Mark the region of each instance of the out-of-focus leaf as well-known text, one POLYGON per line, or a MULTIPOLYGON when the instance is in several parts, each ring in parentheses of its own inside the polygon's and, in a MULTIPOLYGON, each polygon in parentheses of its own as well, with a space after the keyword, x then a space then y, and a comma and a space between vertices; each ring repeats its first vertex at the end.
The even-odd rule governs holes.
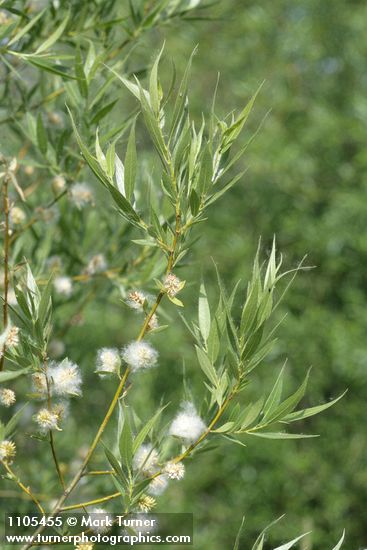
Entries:
POLYGON ((344 530, 341 538, 337 544, 332 550, 340 550, 341 546, 342 547, 345 537, 345 532, 344 530))
POLYGON ((245 518, 243 515, 240 527, 238 531, 233 549, 234 550, 240 550, 240 540, 244 524, 245 518))
POLYGON ((35 57, 28 56, 24 60, 43 70, 62 77, 66 79, 76 80, 76 77, 65 71, 61 69, 59 65, 53 64, 35 57))
POLYGON ((165 407, 161 407, 154 415, 141 429, 137 435, 134 439, 132 449, 134 455, 154 427, 158 420, 165 407))
POLYGON ((133 123, 130 133, 128 141, 125 159, 125 187, 126 199, 131 200, 134 190, 136 177, 137 167, 137 159, 135 139, 135 126, 133 123))
POLYGON ((28 404, 29 403, 25 403, 12 417, 8 422, 5 427, 4 433, 4 437, 8 437, 15 429, 24 411, 28 404))
POLYGON ((79 46, 76 51, 75 58, 75 75, 76 73, 78 87, 82 97, 86 98, 88 95, 88 84, 84 70, 83 60, 79 46))
POLYGON ((209 336, 211 324, 211 318, 209 305, 205 287, 203 282, 200 287, 200 292, 198 304, 198 313, 199 327, 203 338, 205 343, 207 341, 209 336))
POLYGON ((13 38, 9 41, 8 46, 10 46, 18 41, 36 24, 38 20, 42 17, 46 10, 46 8, 45 8, 40 12, 32 19, 21 29, 16 34, 13 38))
POLYGON ((47 153, 48 145, 48 140, 46 130, 43 124, 42 117, 40 113, 39 112, 37 119, 37 137, 38 145, 42 154, 46 154, 47 153))
POLYGON ((10 380, 12 380, 28 373, 30 369, 26 368, 27 369, 22 369, 14 371, 4 371, 0 372, 0 383, 6 382, 10 380))
POLYGON ((67 14, 62 22, 59 26, 49 37, 45 42, 38 47, 35 53, 35 55, 39 54, 47 50, 60 38, 64 31, 68 23, 70 15, 70 13, 67 13, 67 14))
POLYGON ((282 432, 247 432, 251 435, 252 435, 263 438, 270 439, 299 439, 312 438, 319 437, 318 435, 312 434, 297 434, 282 432))
POLYGON ((305 533, 297 537, 291 541, 276 548, 273 550, 290 550, 296 543, 310 533, 308 532, 305 533))
POLYGON ((158 118, 160 110, 160 102, 158 80, 158 67, 160 59, 164 49, 164 43, 153 65, 150 77, 149 89, 150 95, 150 103, 154 113, 158 118))

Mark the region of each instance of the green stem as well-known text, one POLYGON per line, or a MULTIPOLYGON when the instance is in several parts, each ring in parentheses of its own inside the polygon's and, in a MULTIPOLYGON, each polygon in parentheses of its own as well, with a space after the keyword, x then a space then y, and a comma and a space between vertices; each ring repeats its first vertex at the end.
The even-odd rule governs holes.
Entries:
MULTIPOLYGON (((239 381, 231 391, 222 405, 217 411, 210 423, 208 427, 199 438, 182 453, 174 458, 171 462, 177 463, 182 461, 189 456, 194 449, 209 435, 216 424, 220 419, 226 410, 228 406, 237 393, 240 383, 239 381)), ((105 502, 118 498, 122 493, 117 492, 94 500, 71 505, 67 507, 62 508, 62 511, 72 510, 105 502)), ((150 477, 151 480, 163 474, 162 469, 150 477)))
POLYGON ((16 483, 19 487, 35 504, 39 510, 42 514, 46 514, 42 506, 36 497, 35 497, 30 488, 25 486, 15 474, 6 461, 2 461, 3 466, 11 477, 13 481, 17 482, 16 483))
POLYGON ((63 507, 59 510, 62 512, 86 507, 91 506, 109 501, 118 497, 121 496, 121 492, 116 492, 116 493, 109 495, 105 497, 101 497, 96 499, 84 502, 63 507))

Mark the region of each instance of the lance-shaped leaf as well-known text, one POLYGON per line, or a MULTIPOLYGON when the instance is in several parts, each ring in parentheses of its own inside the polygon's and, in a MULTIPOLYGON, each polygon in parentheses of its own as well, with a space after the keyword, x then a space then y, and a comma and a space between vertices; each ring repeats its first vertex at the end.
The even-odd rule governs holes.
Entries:
POLYGON ((199 363, 204 373, 210 381, 214 386, 217 386, 219 381, 218 378, 216 371, 213 365, 203 350, 197 346, 195 346, 199 363))
POLYGON ((159 117, 160 107, 160 99, 158 77, 158 67, 160 59, 164 49, 164 43, 153 65, 151 72, 149 85, 150 99, 150 103, 153 110, 157 118, 159 117))
POLYGON ((187 94, 189 77, 191 68, 192 62, 193 57, 197 50, 196 46, 190 57, 184 73, 184 75, 177 93, 175 104, 172 117, 171 128, 169 138, 170 141, 177 129, 180 124, 181 120, 187 100, 187 94))
POLYGON ((88 96, 88 84, 84 70, 83 61, 82 55, 79 47, 78 46, 75 56, 75 72, 77 79, 77 84, 81 95, 85 98, 88 96))
POLYGON ((120 213, 131 223, 137 227, 141 228, 146 226, 140 218, 123 194, 111 183, 106 175, 101 168, 97 160, 90 152, 81 138, 76 126, 70 110, 68 109, 71 119, 73 128, 78 144, 87 163, 101 183, 107 188, 119 209, 120 213))
POLYGON ((310 533, 311 532, 307 532, 297 537, 291 541, 276 548, 273 550, 289 550, 300 540, 310 533))
POLYGON ((47 153, 48 143, 47 133, 43 123, 41 114, 39 112, 37 119, 37 140, 39 148, 42 154, 46 154, 47 153))
POLYGON ((245 518, 245 516, 243 516, 239 530, 238 530, 233 550, 240 550, 240 540, 244 524, 245 518))
POLYGON ((34 55, 37 55, 49 49, 62 35, 68 23, 70 15, 69 11, 66 16, 62 22, 56 30, 50 35, 46 41, 41 44, 37 49, 34 55))
POLYGON ((250 114, 257 96, 263 84, 263 82, 257 90, 250 100, 244 108, 233 124, 224 132, 221 147, 221 153, 225 153, 232 145, 240 133, 250 114))
POLYGON ((116 185, 121 194, 125 196, 126 195, 125 188, 125 169, 123 164, 121 160, 118 156, 116 152, 115 154, 115 177, 116 185))
POLYGON ((264 406, 263 413, 263 420, 265 423, 273 411, 277 408, 281 400, 282 391, 283 385, 284 369, 285 367, 283 366, 274 385, 272 390, 267 399, 264 406))
POLYGON ((256 540, 254 546, 253 544, 252 550, 263 550, 263 544, 265 539, 265 535, 270 528, 274 525, 278 523, 284 516, 280 516, 280 517, 271 522, 268 526, 265 527, 256 540))
POLYGON ((46 61, 43 58, 28 56, 23 59, 44 71, 60 76, 64 79, 69 79, 74 80, 78 79, 75 76, 70 74, 59 65, 50 63, 46 61))
POLYGON ((107 178, 104 174, 100 167, 96 158, 92 155, 87 147, 82 140, 77 128, 71 112, 69 108, 67 107, 69 115, 71 119, 73 129, 79 146, 82 154, 87 163, 93 172, 96 176, 106 187, 109 182, 107 178))
POLYGON ((168 161, 167 156, 167 150, 165 142, 163 137, 162 132, 159 121, 155 115, 149 102, 147 101, 145 93, 138 80, 136 79, 137 83, 139 87, 141 107, 145 123, 154 145, 161 159, 163 165, 165 166, 168 161))
POLYGON ((200 287, 200 292, 198 304, 198 314, 199 326, 204 342, 208 340, 211 324, 211 319, 210 310, 205 287, 203 282, 200 287))
POLYGON ((345 532, 344 530, 341 538, 337 544, 332 550, 340 550, 340 548, 341 548, 344 541, 345 536, 345 532))
POLYGON ((30 369, 31 368, 24 368, 26 369, 22 369, 13 371, 4 371, 0 372, 0 383, 6 382, 10 380, 12 380, 28 373, 30 369))
POLYGON ((266 422, 265 420, 261 424, 268 425, 282 419, 295 408, 304 395, 307 385, 310 371, 308 371, 304 381, 294 394, 293 394, 281 403, 270 412, 267 416, 266 422))
POLYGON ((272 439, 302 439, 320 437, 316 434, 301 434, 281 432, 262 432, 258 431, 260 432, 246 432, 250 435, 256 436, 261 438, 272 439))
POLYGON ((118 459, 113 453, 111 450, 110 450, 105 446, 104 445, 104 449, 106 457, 108 461, 119 478, 120 478, 124 483, 126 478, 120 463, 118 459))
POLYGON ((136 178, 137 166, 137 159, 135 137, 135 124, 133 124, 130 133, 128 141, 125 159, 125 188, 126 198, 130 201, 134 192, 136 178))
POLYGON ((4 429, 4 437, 7 437, 11 435, 14 431, 24 411, 28 404, 29 403, 25 403, 12 417, 5 426, 4 429))
POLYGON ((315 415, 333 406, 346 394, 347 390, 338 397, 328 402, 321 405, 316 406, 293 412, 289 414, 282 419, 282 422, 292 422, 301 420, 315 415))
POLYGON ((18 31, 14 37, 8 42, 8 46, 10 46, 20 40, 37 22, 43 15, 45 12, 47 8, 44 8, 43 10, 27 23, 27 25, 18 31))
POLYGON ((167 406, 163 406, 154 415, 141 429, 135 438, 133 442, 133 454, 135 454, 139 447, 140 447, 156 424, 162 412, 167 406))
POLYGON ((132 462, 133 452, 133 438, 131 425, 128 411, 126 407, 120 409, 123 411, 123 424, 119 441, 119 448, 121 457, 124 463, 129 470, 132 462))

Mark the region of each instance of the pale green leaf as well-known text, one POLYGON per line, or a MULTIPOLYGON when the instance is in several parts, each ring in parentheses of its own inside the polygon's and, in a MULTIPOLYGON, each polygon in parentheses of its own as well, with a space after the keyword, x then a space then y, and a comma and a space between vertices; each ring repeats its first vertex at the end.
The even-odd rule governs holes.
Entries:
POLYGON ((253 435, 259 437, 269 439, 299 439, 319 437, 318 435, 308 434, 297 434, 282 432, 246 432, 250 435, 253 435))
POLYGON ((18 41, 35 25, 38 20, 42 17, 46 10, 46 8, 45 8, 38 14, 26 25, 8 42, 8 46, 10 46, 18 41))
POLYGON ((281 420, 287 422, 291 422, 301 420, 312 416, 318 414, 323 411, 331 407, 339 401, 346 394, 346 390, 340 396, 329 402, 318 406, 312 407, 294 412, 289 414, 281 420))
POLYGON ((200 287, 200 290, 198 306, 198 315, 199 325, 200 331, 205 343, 207 341, 209 336, 211 324, 211 318, 209 305, 205 287, 203 282, 200 287))
POLYGON ((160 102, 158 80, 158 67, 160 59, 164 49, 164 43, 153 65, 150 77, 149 87, 150 97, 150 103, 154 113, 155 113, 156 117, 159 117, 160 107, 160 102))
POLYGON ((60 38, 64 31, 66 27, 69 20, 70 14, 69 12, 59 26, 49 37, 44 43, 39 46, 35 53, 35 55, 39 54, 47 50, 60 38))
POLYGON ((126 197, 129 201, 133 194, 135 186, 137 167, 137 159, 135 137, 135 126, 133 123, 130 133, 128 141, 125 159, 125 186, 126 197))
POLYGON ((4 371, 0 372, 0 383, 6 382, 10 380, 12 380, 28 373, 30 369, 31 368, 24 368, 26 369, 22 369, 14 371, 4 371))
POLYGON ((344 530, 341 538, 337 544, 332 550, 340 550, 340 548, 341 548, 345 538, 345 530, 344 530))
POLYGON ((310 533, 308 532, 297 537, 291 541, 276 548, 273 550, 290 550, 296 543, 310 533))

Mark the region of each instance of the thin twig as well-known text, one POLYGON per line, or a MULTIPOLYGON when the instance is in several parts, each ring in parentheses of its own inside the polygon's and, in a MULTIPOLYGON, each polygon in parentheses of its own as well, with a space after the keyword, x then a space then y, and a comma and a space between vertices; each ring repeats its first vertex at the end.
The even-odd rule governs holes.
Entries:
POLYGON ((4 467, 13 480, 14 480, 22 491, 28 495, 35 504, 39 510, 42 514, 46 514, 42 506, 38 500, 32 492, 29 487, 26 487, 15 474, 6 461, 1 461, 4 467))
MULTIPOLYGON (((182 453, 173 458, 171 462, 177 463, 186 459, 192 452, 212 431, 214 427, 223 415, 232 400, 238 392, 240 384, 239 380, 227 397, 223 404, 218 409, 208 427, 198 439, 193 443, 182 453)), ((62 511, 77 509, 112 500, 119 497, 121 493, 114 493, 98 499, 68 506, 62 509, 62 511)), ((152 480, 158 477, 164 473, 162 470, 159 470, 148 479, 152 480)))
POLYGON ((88 471, 83 474, 84 476, 88 476, 105 475, 115 475, 115 472, 112 470, 94 470, 96 471, 90 470, 92 471, 88 471))
POLYGON ((65 489, 65 484, 62 473, 57 456, 54 439, 53 432, 54 431, 50 430, 49 435, 49 440, 52 454, 55 466, 62 488, 65 489))
POLYGON ((87 507, 106 502, 114 499, 120 496, 121 496, 121 492, 116 492, 116 493, 103 497, 77 504, 75 504, 63 507, 60 510, 61 512, 66 511, 87 507))
MULTIPOLYGON (((54 439, 52 430, 49 430, 49 441, 52 455, 58 477, 60 481, 63 490, 65 490, 65 485, 63 477, 57 456, 54 439)), ((43 360, 44 364, 46 384, 47 390, 47 402, 48 410, 51 414, 52 410, 51 393, 49 380, 48 375, 48 362, 47 357, 48 356, 44 355, 43 360)))

